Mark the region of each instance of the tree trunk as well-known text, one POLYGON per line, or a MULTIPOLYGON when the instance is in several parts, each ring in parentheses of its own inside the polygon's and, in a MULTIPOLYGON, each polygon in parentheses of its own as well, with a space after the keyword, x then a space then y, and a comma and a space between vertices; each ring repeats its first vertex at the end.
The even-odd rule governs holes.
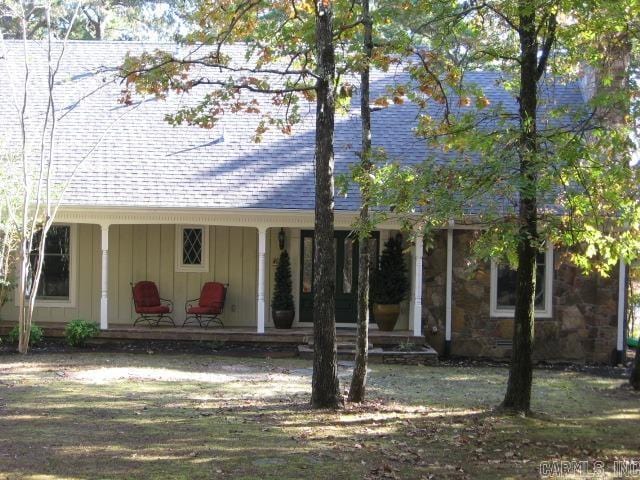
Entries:
POLYGON ((634 390, 640 390, 640 343, 636 348, 634 364, 631 374, 630 378, 630 382, 634 390))
POLYGON ((102 25, 100 20, 94 24, 94 31, 95 37, 94 39, 98 41, 102 40, 102 25))
MULTIPOLYGON (((20 257, 18 292, 18 330, 19 334, 18 351, 23 354, 28 353, 29 344, 31 315, 27 315, 25 292, 28 276, 28 271, 30 263, 30 254, 33 232, 28 229, 28 213, 32 203, 27 157, 28 142, 26 124, 26 115, 29 89, 27 88, 29 81, 30 72, 28 62, 26 45, 24 51, 24 63, 25 67, 24 88, 22 99, 22 108, 20 112, 21 146, 22 176, 22 214, 20 234, 20 257)), ((22 21, 22 40, 27 41, 27 23, 22 21)))
MULTIPOLYGON (((360 235, 359 248, 358 294, 358 308, 356 348, 355 363, 348 398, 350 402, 364 402, 366 389, 368 354, 369 297, 370 249, 368 234, 366 239, 360 235)), ((362 140, 361 163, 362 169, 367 173, 371 168, 371 112, 369 104, 370 96, 370 61, 372 57, 373 46, 372 35, 372 26, 369 9, 369 0, 362 0, 362 17, 364 28, 364 43, 365 65, 361 73, 361 118, 362 140)), ((360 188, 361 199, 360 218, 361 226, 369 223, 369 209, 370 191, 365 174, 365 179, 360 188)))
POLYGON ((18 297, 18 326, 19 330, 18 341, 18 353, 27 354, 29 348, 30 328, 30 318, 28 314, 28 308, 26 304, 26 297, 25 292, 28 275, 29 257, 29 249, 24 227, 23 227, 20 250, 20 255, 19 280, 17 293, 18 297))
POLYGON ((317 93, 315 164, 315 245, 314 263, 315 267, 314 286, 314 355, 311 404, 315 408, 338 408, 342 403, 337 372, 337 357, 335 315, 335 261, 334 238, 334 165, 333 142, 335 106, 334 93, 335 67, 335 55, 333 41, 333 24, 331 2, 326 0, 317 3, 316 20, 316 41, 318 70, 317 93))
POLYGON ((535 15, 535 10, 528 6, 526 0, 519 1, 520 40, 520 97, 519 101, 520 137, 519 166, 520 170, 519 201, 519 234, 517 248, 518 261, 512 358, 507 389, 502 405, 503 409, 516 413, 529 413, 530 407, 533 367, 532 360, 534 325, 534 310, 536 279, 536 259, 538 248, 536 187, 537 175, 536 169, 537 137, 536 127, 538 50, 535 15))
POLYGON ((96 40, 98 41, 102 40, 103 34, 102 29, 105 16, 99 13, 101 12, 97 10, 101 7, 97 6, 95 11, 90 9, 92 7, 83 7, 82 10, 86 18, 91 29, 93 29, 93 36, 92 40, 96 40), (95 15, 95 19, 90 12, 90 11, 95 15))

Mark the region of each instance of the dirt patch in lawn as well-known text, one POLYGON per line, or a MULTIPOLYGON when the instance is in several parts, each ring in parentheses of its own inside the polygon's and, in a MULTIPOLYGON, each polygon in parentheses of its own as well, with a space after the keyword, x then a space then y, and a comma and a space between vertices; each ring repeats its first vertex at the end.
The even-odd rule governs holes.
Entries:
MULTIPOLYGON (((479 478, 539 478, 540 462, 558 460, 602 461, 612 473, 614 459, 639 459, 640 441, 638 434, 640 396, 617 379, 564 370, 536 370, 533 407, 541 414, 534 418, 496 416, 491 409, 500 402, 506 382, 506 368, 463 365, 442 367, 371 365, 368 403, 338 412, 320 412, 309 409, 311 362, 295 359, 233 358, 185 354, 111 354, 94 352, 66 354, 0 355, 0 479, 93 479, 97 478, 174 479, 236 478, 240 479, 479 478)), ((351 364, 344 362, 340 366, 341 385, 348 385, 351 364)))

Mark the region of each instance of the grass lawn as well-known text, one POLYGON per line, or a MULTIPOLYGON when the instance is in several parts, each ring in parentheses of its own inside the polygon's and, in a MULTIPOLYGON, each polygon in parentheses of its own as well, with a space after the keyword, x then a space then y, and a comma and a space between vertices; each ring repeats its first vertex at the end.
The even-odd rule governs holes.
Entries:
MULTIPOLYGON (((371 365, 368 404, 335 413, 309 410, 311 363, 295 359, 253 359, 194 355, 81 353, 73 354, 0 355, 0 479, 42 479, 159 478, 192 479, 228 478, 245 479, 483 478, 539 478, 539 462, 553 460, 602 460, 610 473, 615 459, 640 459, 640 395, 624 387, 624 381, 573 372, 536 370, 533 407, 540 414, 535 418, 501 417, 490 410, 500 401, 506 384, 506 369, 488 367, 420 367, 371 365)), ((347 385, 350 370, 347 365, 340 366, 342 385, 347 385)))

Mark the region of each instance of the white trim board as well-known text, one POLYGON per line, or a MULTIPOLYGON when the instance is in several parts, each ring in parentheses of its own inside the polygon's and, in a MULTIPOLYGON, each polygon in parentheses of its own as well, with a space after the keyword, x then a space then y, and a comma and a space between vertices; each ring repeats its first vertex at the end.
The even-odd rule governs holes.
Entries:
MULTIPOLYGON (((545 304, 543 309, 535 309, 535 318, 552 318, 553 312, 553 246, 549 245, 545 252, 545 304)), ((491 264, 490 291, 490 316, 496 318, 513 318, 515 313, 514 309, 497 308, 497 275, 498 265, 496 261, 492 259, 491 264)))
MULTIPOLYGON (((97 207, 77 208, 66 207, 58 212, 57 218, 60 222, 75 223, 108 224, 162 224, 235 226, 259 228, 280 227, 291 228, 314 229, 314 211, 296 210, 279 210, 248 208, 232 209, 179 209, 101 208, 97 207)), ((358 217, 358 212, 336 211, 335 216, 335 228, 350 229, 358 217)), ((393 220, 388 220, 380 223, 379 228, 399 228, 400 224, 393 220)))
MULTIPOLYGON (((201 208, 197 207, 187 208, 107 206, 84 206, 62 205, 56 217, 60 222, 102 224, 178 224, 240 226, 260 228, 276 227, 314 229, 314 210, 243 208, 201 208)), ((360 212, 354 211, 337 210, 334 215, 336 228, 351 228, 360 212)), ((400 217, 391 215, 377 226, 379 230, 398 230, 403 226, 400 217)), ((472 216, 468 216, 465 223, 455 223, 450 226, 454 229, 469 230, 482 229, 482 225, 475 224, 472 216)), ((443 229, 448 227, 444 224, 443 229)))
POLYGON ((209 271, 209 226, 205 225, 176 225, 175 254, 175 272, 200 272, 205 273, 209 271), (183 242, 183 231, 188 228, 191 229, 200 229, 202 232, 201 259, 201 263, 196 265, 194 264, 186 264, 182 263, 184 245, 183 242))
POLYGON ((618 352, 623 351, 625 347, 624 342, 624 334, 626 315, 626 266, 625 262, 621 260, 619 263, 618 296, 617 323, 617 329, 616 348, 618 352))
POLYGON ((445 308, 445 341, 451 341, 452 333, 452 309, 453 287, 453 230, 450 226, 447 230, 447 250, 446 265, 445 308))
MULTIPOLYGON (((66 300, 44 299, 36 299, 35 308, 75 308, 77 305, 77 286, 78 264, 78 231, 77 224, 65 222, 54 222, 52 226, 70 226, 70 243, 69 247, 70 255, 70 260, 69 264, 70 268, 69 277, 69 298, 66 300)), ((17 287, 14 291, 14 304, 18 307, 17 287)))

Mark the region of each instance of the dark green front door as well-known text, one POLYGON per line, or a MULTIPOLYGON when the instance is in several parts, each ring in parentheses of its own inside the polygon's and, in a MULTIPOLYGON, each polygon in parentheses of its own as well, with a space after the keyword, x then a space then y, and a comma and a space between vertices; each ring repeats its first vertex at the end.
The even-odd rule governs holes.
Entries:
MULTIPOLYGON (((336 310, 335 317, 337 323, 355 323, 357 319, 358 264, 358 241, 350 231, 334 231, 334 244, 336 255, 336 275, 335 279, 336 285, 336 310)), ((300 304, 300 322, 313 322, 313 279, 315 274, 313 265, 314 251, 314 231, 301 231, 300 304)), ((373 261, 377 263, 377 241, 378 235, 376 231, 372 241, 373 261)))

